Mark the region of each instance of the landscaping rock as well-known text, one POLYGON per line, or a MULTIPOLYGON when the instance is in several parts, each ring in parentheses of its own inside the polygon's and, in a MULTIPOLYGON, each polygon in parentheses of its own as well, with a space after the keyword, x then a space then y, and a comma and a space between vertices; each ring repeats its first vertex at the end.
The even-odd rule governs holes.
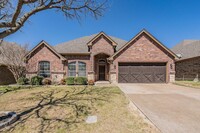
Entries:
POLYGON ((13 123, 18 120, 19 117, 18 116, 15 112, 0 112, 0 129, 5 127, 13 123))
POLYGON ((97 116, 88 116, 86 120, 86 123, 90 124, 98 122, 97 121, 97 116))

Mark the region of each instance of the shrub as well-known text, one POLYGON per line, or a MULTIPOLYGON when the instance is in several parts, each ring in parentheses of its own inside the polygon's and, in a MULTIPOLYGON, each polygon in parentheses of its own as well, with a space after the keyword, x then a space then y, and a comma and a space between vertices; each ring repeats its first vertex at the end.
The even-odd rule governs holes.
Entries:
POLYGON ((35 76, 31 78, 31 85, 42 85, 42 83, 43 77, 39 76, 35 76))
POLYGON ((89 80, 88 83, 88 85, 94 85, 94 80, 89 80))
POLYGON ((25 85, 28 84, 29 79, 25 77, 21 77, 17 80, 17 84, 21 85, 25 85))
POLYGON ((86 85, 87 83, 87 78, 85 77, 76 77, 74 81, 76 85, 86 85))
POLYGON ((61 85, 65 85, 66 83, 66 79, 62 78, 64 79, 61 79, 60 83, 61 85))
POLYGON ((66 80, 66 84, 69 85, 74 85, 74 77, 68 77, 66 80))
POLYGON ((52 82, 51 79, 47 78, 45 78, 42 80, 42 84, 45 85, 51 85, 52 82))

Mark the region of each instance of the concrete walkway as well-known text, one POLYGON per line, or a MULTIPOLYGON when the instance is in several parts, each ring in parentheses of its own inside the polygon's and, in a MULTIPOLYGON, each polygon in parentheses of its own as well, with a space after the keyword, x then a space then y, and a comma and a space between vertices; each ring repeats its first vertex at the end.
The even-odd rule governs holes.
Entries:
POLYGON ((171 84, 119 84, 119 86, 123 92, 127 94, 130 99, 148 118, 164 133, 199 133, 200 131, 200 89, 196 89, 187 87, 179 86, 171 84))

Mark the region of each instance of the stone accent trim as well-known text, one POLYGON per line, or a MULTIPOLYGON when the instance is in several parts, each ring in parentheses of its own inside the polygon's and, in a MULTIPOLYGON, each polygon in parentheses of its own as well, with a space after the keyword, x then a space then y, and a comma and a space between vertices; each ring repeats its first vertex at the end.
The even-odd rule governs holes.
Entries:
POLYGON ((51 74, 52 83, 53 82, 60 82, 62 78, 63 79, 64 78, 64 74, 51 74))
POLYGON ((110 73, 110 77, 109 81, 112 83, 117 83, 118 81, 117 80, 117 76, 116 72, 110 72, 109 75, 110 73))
POLYGON ((175 82, 175 73, 170 73, 170 77, 169 82, 171 83, 175 82))
POLYGON ((95 73, 93 72, 88 72, 88 80, 93 80, 94 82, 95 78, 95 73))

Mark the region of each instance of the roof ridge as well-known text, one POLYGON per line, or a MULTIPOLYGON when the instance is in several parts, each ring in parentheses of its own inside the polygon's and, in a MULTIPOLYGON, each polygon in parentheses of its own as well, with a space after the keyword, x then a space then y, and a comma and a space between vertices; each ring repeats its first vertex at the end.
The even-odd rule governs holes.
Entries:
POLYGON ((121 41, 126 41, 127 43, 127 40, 122 39, 114 36, 108 35, 108 36, 113 38, 123 40, 121 41))
POLYGON ((77 40, 82 38, 94 36, 98 34, 98 33, 94 34, 93 34, 85 36, 80 37, 70 40, 64 42, 54 45, 55 46, 65 43, 66 43, 77 40))
POLYGON ((185 39, 182 41, 197 41, 199 40, 193 39, 185 39))
MULTIPOLYGON (((94 34, 90 35, 81 37, 71 40, 57 44, 52 47, 56 48, 54 49, 60 53, 83 53, 88 52, 88 48, 87 43, 98 34, 94 34)), ((117 46, 117 50, 124 45, 127 41, 113 36, 107 35, 112 39, 118 44, 117 46)))
POLYGON ((194 57, 199 56, 200 56, 199 50, 200 46, 200 40, 185 40, 187 39, 184 40, 173 47, 172 50, 173 51, 177 54, 182 54, 182 58, 180 59, 185 59, 194 57))
POLYGON ((176 48, 181 46, 185 46, 192 43, 199 41, 200 41, 200 40, 195 40, 189 39, 185 39, 181 41, 175 45, 171 48, 172 50, 176 48), (192 42, 187 42, 187 41, 191 41, 192 42))
MULTIPOLYGON (((66 43, 78 40, 79 39, 85 38, 86 37, 90 37, 94 36, 94 37, 100 33, 101 33, 100 31, 99 33, 95 33, 90 35, 80 37, 67 41, 60 43, 57 44, 53 46, 53 47, 64 44, 65 43, 66 43)), ((109 37, 117 39, 124 41, 128 42, 127 41, 127 40, 119 38, 120 37, 116 37, 114 36, 108 35, 109 37)))

